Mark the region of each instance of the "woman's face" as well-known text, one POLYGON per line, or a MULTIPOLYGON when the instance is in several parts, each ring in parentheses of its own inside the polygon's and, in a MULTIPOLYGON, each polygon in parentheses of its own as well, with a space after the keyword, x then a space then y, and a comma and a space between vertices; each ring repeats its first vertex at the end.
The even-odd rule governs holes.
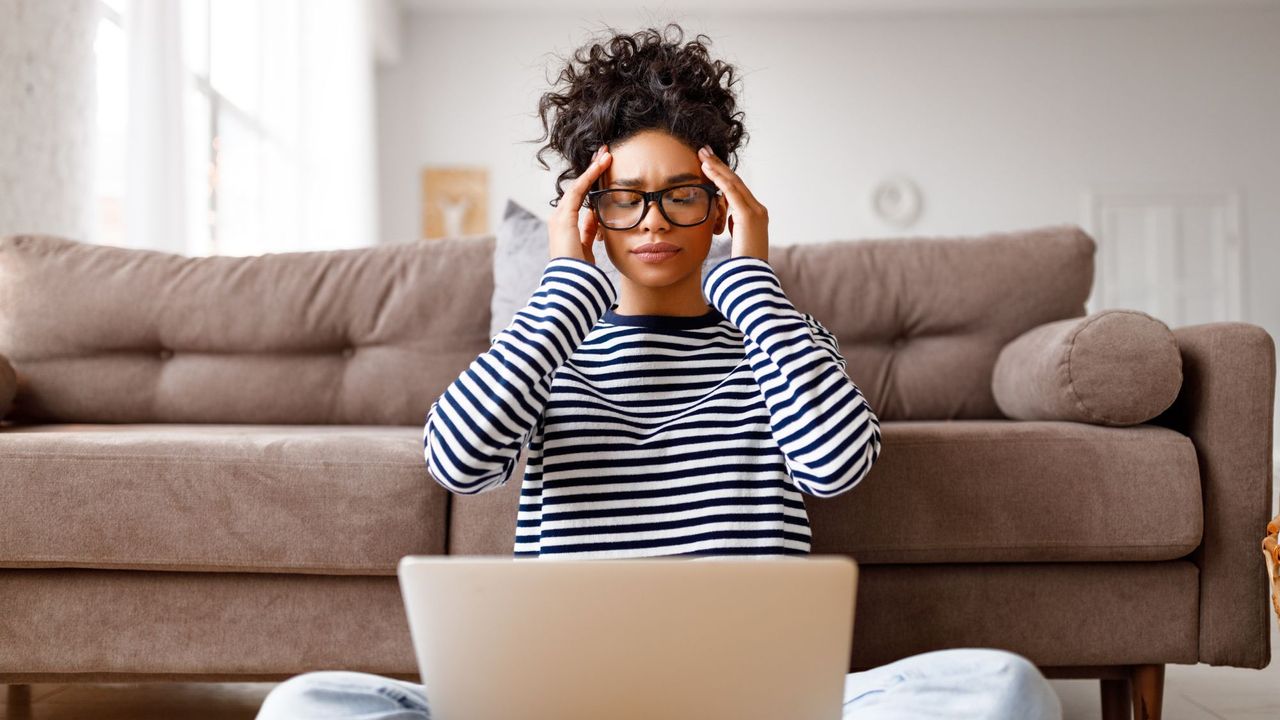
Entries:
MULTIPOLYGON (((612 230, 599 226, 599 235, 614 266, 631 281, 649 287, 665 287, 699 271, 709 252, 713 235, 723 231, 727 216, 727 201, 721 193, 713 197, 709 216, 703 223, 693 226, 673 225, 661 212, 656 201, 651 203, 638 225, 628 230, 612 230), (669 243, 681 249, 673 256, 656 264, 643 261, 632 251, 639 246, 655 242, 669 243)), ((611 164, 602 173, 597 189, 619 188, 652 191, 689 183, 711 183, 710 179, 701 171, 701 162, 695 150, 668 133, 658 130, 645 130, 616 145, 610 143, 611 164)), ((668 213, 674 215, 673 208, 668 207, 668 213)))

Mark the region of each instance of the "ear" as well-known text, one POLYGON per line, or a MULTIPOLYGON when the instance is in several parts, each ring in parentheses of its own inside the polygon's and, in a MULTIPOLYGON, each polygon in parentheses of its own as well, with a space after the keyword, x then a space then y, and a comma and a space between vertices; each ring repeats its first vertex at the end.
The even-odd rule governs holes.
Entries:
POLYGON ((722 194, 716 196, 716 207, 714 213, 714 217, 713 234, 723 234, 728 216, 727 204, 727 200, 722 194))

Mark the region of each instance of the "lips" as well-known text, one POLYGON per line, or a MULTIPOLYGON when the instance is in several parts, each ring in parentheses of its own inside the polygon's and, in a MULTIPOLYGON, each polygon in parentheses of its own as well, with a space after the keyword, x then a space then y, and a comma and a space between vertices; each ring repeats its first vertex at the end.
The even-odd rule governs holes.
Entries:
POLYGON ((677 246, 669 243, 661 242, 655 242, 642 245, 635 248, 630 252, 637 253, 652 253, 675 252, 681 249, 677 246))

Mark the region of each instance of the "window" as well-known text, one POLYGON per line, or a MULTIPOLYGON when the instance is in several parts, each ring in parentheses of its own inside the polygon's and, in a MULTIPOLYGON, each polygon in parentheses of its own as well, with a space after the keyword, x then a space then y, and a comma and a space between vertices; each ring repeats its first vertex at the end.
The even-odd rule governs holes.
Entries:
POLYGON ((276 248, 297 248, 301 242, 299 111, 300 59, 299 55, 300 9, 298 0, 215 0, 185 0, 182 7, 183 61, 188 80, 184 91, 187 169, 186 189, 189 242, 192 254, 248 255, 276 248))
POLYGON ((372 51, 366 5, 362 0, 311 2, 304 0, 164 0, 160 1, 98 0, 103 11, 96 46, 98 93, 95 242, 199 255, 246 255, 374 244, 377 232, 372 51))

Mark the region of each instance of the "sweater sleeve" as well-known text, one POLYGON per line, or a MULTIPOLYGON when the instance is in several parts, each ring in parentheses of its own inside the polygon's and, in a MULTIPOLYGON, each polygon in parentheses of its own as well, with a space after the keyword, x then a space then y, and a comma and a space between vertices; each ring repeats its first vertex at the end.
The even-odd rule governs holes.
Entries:
POLYGON ((867 475, 881 449, 880 423, 856 384, 848 377, 835 337, 810 314, 798 312, 785 293, 771 265, 763 259, 739 255, 720 262, 703 279, 704 292, 713 306, 743 332, 747 358, 768 407, 772 433, 783 454, 792 481, 802 492, 819 497, 833 497, 852 488, 867 475))
POLYGON ((559 257, 550 259, 528 304, 516 313, 510 325, 491 340, 491 348, 477 357, 428 409, 423 432, 424 455, 429 472, 437 482, 456 494, 477 494, 503 485, 509 480, 521 453, 541 422, 554 372, 570 357, 594 325, 615 300, 617 293, 605 271, 591 263, 571 257, 559 257))

